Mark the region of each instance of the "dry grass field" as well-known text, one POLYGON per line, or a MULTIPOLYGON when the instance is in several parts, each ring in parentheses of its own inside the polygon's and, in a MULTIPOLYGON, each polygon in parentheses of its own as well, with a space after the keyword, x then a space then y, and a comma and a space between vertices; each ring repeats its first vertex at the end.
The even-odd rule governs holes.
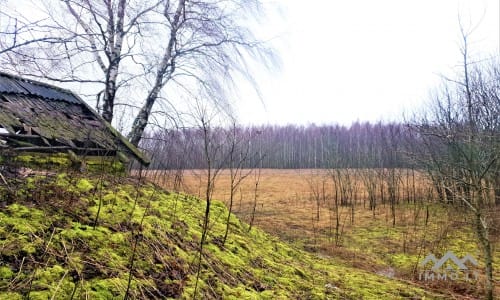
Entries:
MULTIPOLYGON (((388 201, 381 203, 381 191, 376 191, 377 201, 375 210, 370 210, 367 191, 362 175, 364 171, 345 171, 350 177, 350 197, 355 200, 346 205, 335 205, 335 190, 331 174, 326 170, 309 169, 295 170, 262 169, 259 177, 255 172, 243 171, 247 176, 236 189, 233 204, 233 212, 248 223, 252 222, 253 213, 253 224, 299 247, 318 254, 337 258, 343 263, 365 269, 385 276, 396 277, 421 283, 429 288, 449 289, 460 295, 479 297, 482 290, 482 282, 469 281, 423 282, 419 281, 419 275, 423 268, 419 264, 427 254, 432 253, 439 257, 447 251, 452 251, 460 257, 468 253, 480 260, 479 272, 481 270, 482 253, 478 247, 470 223, 470 219, 464 211, 446 209, 440 205, 427 200, 434 196, 429 184, 423 177, 400 169, 396 191, 398 204, 392 207, 388 201), (411 186, 412 192, 407 191, 411 186)), ((204 198, 207 173, 203 170, 185 170, 182 175, 160 171, 147 173, 151 179, 166 188, 198 196, 204 198)), ((222 170, 217 177, 213 193, 213 199, 221 200, 229 206, 230 190, 230 174, 228 170, 222 170)), ((496 279, 500 274, 500 249, 497 238, 494 244, 495 268, 496 279)), ((387 183, 383 183, 383 188, 387 189, 387 183)))
MULTIPOLYGON (((254 205, 255 209, 254 224, 280 237, 296 241, 304 238, 323 235, 331 230, 333 218, 335 191, 329 170, 317 169, 262 169, 258 177, 257 171, 245 170, 241 173, 248 175, 236 189, 233 202, 233 210, 238 216, 246 221, 250 221, 254 205)), ((388 204, 377 203, 376 211, 370 211, 366 190, 359 177, 352 175, 353 179, 354 191, 352 197, 355 201, 354 208, 354 224, 350 224, 353 206, 339 206, 339 216, 346 220, 342 220, 343 230, 347 231, 357 224, 362 225, 367 221, 371 222, 375 219, 389 222, 390 208, 388 204)), ((169 189, 176 190, 204 198, 207 174, 205 170, 185 170, 182 175, 182 183, 174 187, 174 175, 160 170, 155 176, 150 172, 149 177, 154 177, 156 182, 169 189)), ((230 196, 230 179, 229 170, 222 170, 216 178, 213 194, 213 198, 228 204, 230 196)), ((417 177, 416 188, 418 195, 428 195, 429 186, 417 177)), ((406 225, 407 214, 397 215, 398 220, 406 225)), ((406 200, 404 192, 400 192, 400 199, 406 200)))

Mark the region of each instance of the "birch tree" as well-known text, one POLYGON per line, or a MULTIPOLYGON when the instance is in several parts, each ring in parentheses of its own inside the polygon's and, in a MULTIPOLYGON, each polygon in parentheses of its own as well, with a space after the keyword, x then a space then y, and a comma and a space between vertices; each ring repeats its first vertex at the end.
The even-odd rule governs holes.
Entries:
MULTIPOLYGON (((169 120, 178 121, 178 108, 200 96, 211 100, 212 105, 228 110, 230 96, 234 94, 234 78, 243 78, 254 84, 250 66, 271 66, 275 60, 272 52, 247 29, 255 25, 254 21, 262 17, 260 0, 230 0, 226 1, 210 0, 195 1, 179 0, 86 0, 82 1, 66 0, 32 1, 42 17, 30 19, 19 12, 9 16, 11 23, 22 19, 33 30, 17 30, 13 24, 4 24, 2 28, 0 60, 8 71, 61 84, 67 83, 82 90, 88 100, 93 100, 96 108, 107 122, 112 122, 118 106, 124 108, 133 120, 128 136, 133 145, 138 145, 146 127, 152 122, 157 111, 169 120), (19 43, 7 35, 16 30, 16 39, 26 41, 19 43)), ((26 0, 10 5, 19 5, 30 1, 26 0)))

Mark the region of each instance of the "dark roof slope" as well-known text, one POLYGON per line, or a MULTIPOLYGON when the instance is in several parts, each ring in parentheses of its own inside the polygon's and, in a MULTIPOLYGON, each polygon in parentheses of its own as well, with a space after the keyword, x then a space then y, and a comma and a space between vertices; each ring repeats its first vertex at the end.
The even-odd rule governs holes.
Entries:
POLYGON ((70 91, 46 84, 0 72, 0 127, 4 127, 4 132, 0 134, 0 144, 1 148, 32 149, 54 151, 73 150, 80 153, 96 153, 100 155, 111 155, 117 151, 123 152, 135 158, 144 165, 148 165, 150 161, 134 146, 81 99, 70 91))
POLYGON ((39 82, 29 81, 25 79, 0 72, 0 93, 23 94, 23 95, 38 96, 45 99, 60 100, 75 104, 80 104, 81 100, 76 97, 71 92, 39 82))

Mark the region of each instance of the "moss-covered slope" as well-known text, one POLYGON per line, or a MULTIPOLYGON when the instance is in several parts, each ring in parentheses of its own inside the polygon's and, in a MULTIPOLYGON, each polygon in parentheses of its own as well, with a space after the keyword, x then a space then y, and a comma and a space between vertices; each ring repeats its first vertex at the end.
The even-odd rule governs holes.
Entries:
POLYGON ((198 253, 205 202, 189 196, 170 193, 136 179, 99 177, 91 178, 63 174, 53 177, 41 177, 10 181, 10 190, 3 188, 0 193, 0 299, 163 299, 167 298, 202 299, 431 299, 440 297, 422 290, 408 283, 391 279, 344 266, 333 259, 320 258, 296 249, 257 229, 248 230, 248 226, 235 218, 230 219, 231 229, 226 245, 222 245, 227 209, 221 202, 213 201, 208 239, 203 251, 200 276, 196 296, 195 288, 198 253))

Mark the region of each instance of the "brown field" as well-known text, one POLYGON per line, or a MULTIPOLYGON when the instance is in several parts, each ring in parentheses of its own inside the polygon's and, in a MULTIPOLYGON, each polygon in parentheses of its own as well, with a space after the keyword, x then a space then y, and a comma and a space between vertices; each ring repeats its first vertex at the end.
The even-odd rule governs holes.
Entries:
MULTIPOLYGON (((335 192, 332 180, 328 170, 320 169, 261 169, 259 179, 255 171, 243 170, 242 174, 249 174, 238 187, 234 196, 233 205, 233 212, 245 221, 249 222, 256 203, 254 224, 266 230, 283 238, 301 239, 305 236, 312 236, 316 232, 326 232, 332 228, 332 219, 333 201, 335 192), (319 219, 317 219, 319 203, 319 219), (257 191, 255 185, 258 179, 257 191)), ((182 181, 180 185, 174 186, 174 175, 164 171, 160 171, 156 174, 150 172, 149 177, 154 176, 157 183, 169 189, 178 191, 204 198, 207 174, 205 170, 185 170, 182 175, 182 181)), ((351 170, 354 191, 352 197, 355 201, 354 206, 355 213, 354 224, 348 224, 344 221, 344 230, 348 230, 352 225, 356 225, 359 214, 360 222, 364 219, 389 219, 389 204, 376 203, 378 208, 373 212, 369 210, 366 190, 359 176, 354 175, 360 171, 351 170)), ((217 175, 213 194, 213 198, 228 204, 230 196, 230 176, 229 170, 223 170, 217 175)), ((399 193, 400 202, 415 197, 421 198, 429 195, 429 184, 416 174, 415 195, 408 196, 402 189, 399 193)), ((339 215, 351 219, 352 207, 339 206, 339 215)), ((407 219, 402 214, 400 218, 407 219)), ((381 192, 377 192, 379 199, 381 192)))
MULTIPOLYGON (((430 252, 440 255, 449 250, 455 253, 470 253, 481 261, 481 253, 470 225, 470 219, 464 211, 447 209, 431 200, 436 197, 429 182, 421 175, 405 170, 397 170, 398 182, 395 190, 397 202, 393 210, 386 196, 387 182, 378 178, 377 187, 383 186, 383 191, 376 190, 376 209, 370 210, 364 176, 374 170, 343 170, 350 178, 350 198, 355 200, 346 205, 335 205, 335 190, 332 178, 328 170, 308 169, 296 170, 262 169, 258 178, 256 172, 242 171, 249 174, 236 189, 233 202, 233 212, 240 218, 248 223, 253 219, 253 225, 309 251, 336 258, 341 262, 388 276, 394 276, 417 282, 419 271, 418 263, 430 252), (386 199, 384 204, 381 200, 383 195, 386 199)), ((151 171, 147 174, 149 178, 167 189, 194 195, 204 199, 207 174, 205 170, 186 170, 182 173, 174 173, 162 171, 151 171)), ((483 285, 469 282, 423 283, 429 288, 450 289, 461 295, 480 297, 483 285)), ((230 174, 228 170, 222 170, 217 177, 213 193, 213 199, 221 200, 229 206, 230 174)), ((495 252, 495 272, 497 279, 500 274, 500 247, 497 236, 494 242, 495 252)))

